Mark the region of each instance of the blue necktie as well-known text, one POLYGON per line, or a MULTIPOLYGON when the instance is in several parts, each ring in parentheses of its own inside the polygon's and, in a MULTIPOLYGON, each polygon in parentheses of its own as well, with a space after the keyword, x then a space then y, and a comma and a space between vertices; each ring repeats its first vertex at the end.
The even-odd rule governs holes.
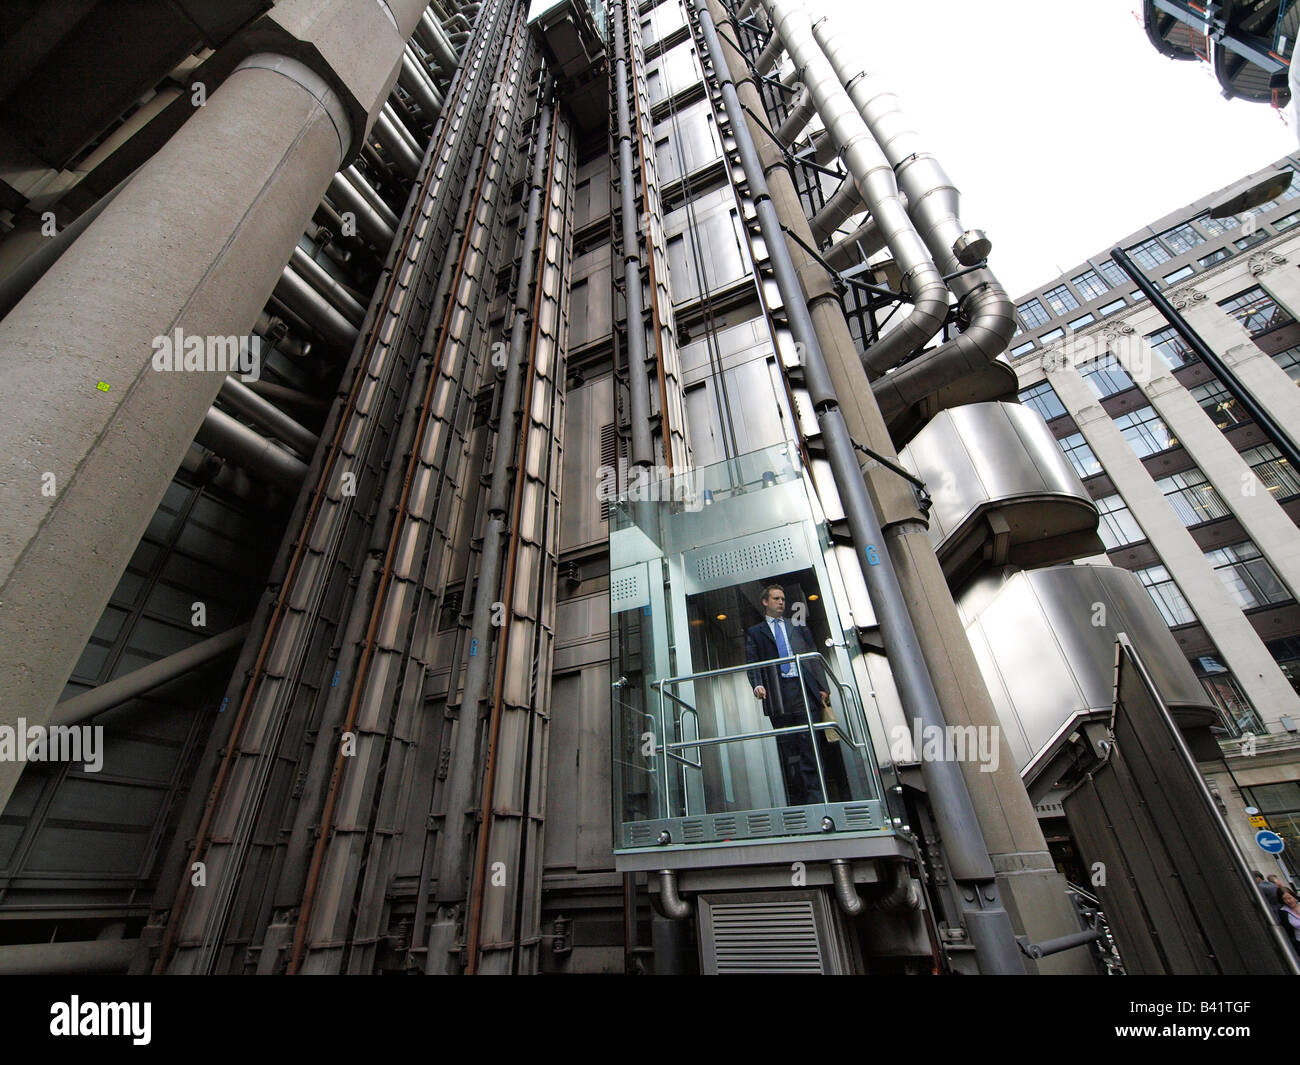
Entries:
MULTIPOLYGON (((791 654, 790 646, 785 636, 783 622, 775 618, 773 625, 779 657, 785 657, 791 654)), ((789 678, 797 675, 794 663, 786 663, 781 666, 781 676, 789 678)))

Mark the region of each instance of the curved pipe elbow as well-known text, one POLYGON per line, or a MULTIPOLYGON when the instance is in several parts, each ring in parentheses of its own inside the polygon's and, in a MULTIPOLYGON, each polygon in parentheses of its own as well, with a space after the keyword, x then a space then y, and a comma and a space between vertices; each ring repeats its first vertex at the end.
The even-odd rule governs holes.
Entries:
POLYGON ((939 347, 925 353, 911 363, 873 383, 873 393, 887 424, 910 407, 969 373, 983 369, 1005 350, 1015 330, 1014 305, 1002 287, 987 270, 970 276, 981 283, 965 300, 963 307, 970 315, 970 324, 962 334, 939 347))
POLYGON ((865 909, 865 903, 857 891, 853 878, 851 862, 845 859, 831 859, 830 863, 836 899, 842 911, 851 917, 858 917, 865 909))
POLYGON ((660 892, 660 906, 665 916, 673 920, 679 921, 688 919, 693 911, 693 904, 681 898, 678 889, 676 873, 670 870, 662 870, 658 873, 660 892))
POLYGON ((920 349, 939 332, 946 320, 949 308, 949 291, 935 267, 927 260, 906 276, 905 284, 915 291, 913 309, 901 323, 864 351, 861 358, 862 364, 870 379, 879 379, 889 370, 920 349))

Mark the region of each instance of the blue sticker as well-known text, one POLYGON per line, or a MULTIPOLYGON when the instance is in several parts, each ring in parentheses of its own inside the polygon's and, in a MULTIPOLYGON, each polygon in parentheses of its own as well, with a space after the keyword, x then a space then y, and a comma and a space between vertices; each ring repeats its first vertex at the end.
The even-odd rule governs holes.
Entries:
POLYGON ((875 545, 867 545, 865 551, 867 559, 869 565, 874 566, 880 564, 880 558, 875 545))
POLYGON ((229 697, 223 697, 223 698, 218 711, 219 713, 223 713, 228 705, 229 697))
POLYGON ((331 688, 336 687, 338 683, 340 676, 340 671, 336 670, 334 673, 331 685, 331 688))
POLYGON ((477 638, 472 638, 470 645, 470 657, 475 657, 477 653, 478 642, 477 638))

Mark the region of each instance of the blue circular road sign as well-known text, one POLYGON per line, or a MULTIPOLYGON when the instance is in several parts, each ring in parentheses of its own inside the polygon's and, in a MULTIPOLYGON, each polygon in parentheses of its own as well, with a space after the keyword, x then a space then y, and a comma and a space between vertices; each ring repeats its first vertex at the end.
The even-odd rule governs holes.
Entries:
POLYGON ((1277 854, 1283 852, 1285 845, 1283 839, 1275 832, 1268 830, 1260 830, 1255 837, 1255 841, 1260 848, 1271 854, 1277 854))

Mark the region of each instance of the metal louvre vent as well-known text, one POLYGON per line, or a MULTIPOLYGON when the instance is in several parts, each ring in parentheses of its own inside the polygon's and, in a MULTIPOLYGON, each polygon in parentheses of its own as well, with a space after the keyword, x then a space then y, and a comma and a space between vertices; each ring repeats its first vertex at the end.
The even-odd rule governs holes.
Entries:
POLYGON ((781 564, 794 559, 794 551, 788 535, 773 539, 722 551, 696 559, 697 579, 703 582, 718 578, 756 569, 772 570, 781 568, 781 564))
POLYGON ((822 959, 822 941, 812 899, 796 897, 784 900, 713 903, 708 906, 711 935, 708 942, 701 942, 701 949, 709 952, 709 970, 720 974, 795 973, 821 974, 825 971, 822 959))

